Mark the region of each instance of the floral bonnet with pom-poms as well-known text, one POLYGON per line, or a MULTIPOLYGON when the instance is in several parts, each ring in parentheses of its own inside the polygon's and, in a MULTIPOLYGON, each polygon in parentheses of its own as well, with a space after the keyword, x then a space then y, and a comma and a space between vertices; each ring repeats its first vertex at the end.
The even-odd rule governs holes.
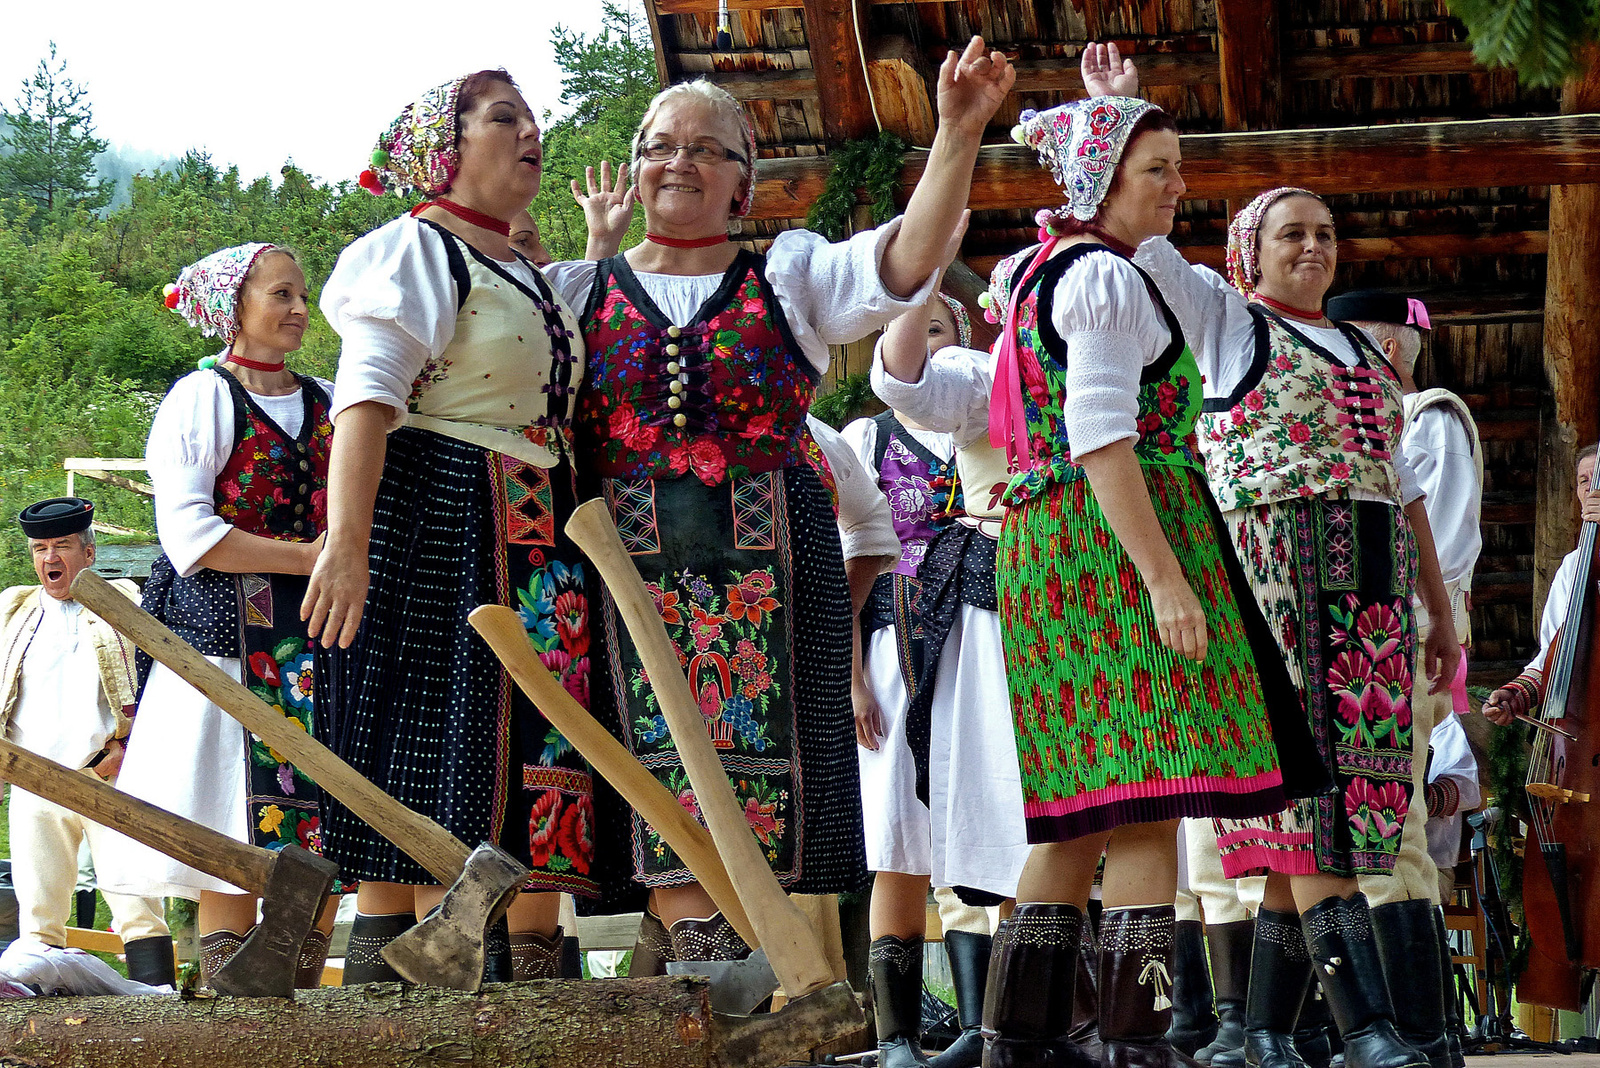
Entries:
POLYGON ((1117 166, 1138 120, 1149 111, 1160 110, 1154 104, 1131 97, 1102 96, 1079 100, 1041 112, 1025 109, 1011 135, 1018 143, 1034 149, 1069 198, 1063 212, 1083 222, 1092 220, 1110 187, 1117 166))
POLYGON ((970 347, 972 340, 972 330, 970 318, 967 310, 961 300, 940 291, 939 296, 950 312, 955 328, 958 344, 963 347, 970 347))
POLYGON ((245 278, 258 259, 267 252, 284 250, 270 243, 250 243, 220 250, 183 269, 175 283, 169 284, 164 288, 164 301, 167 307, 181 314, 190 325, 199 327, 204 337, 219 336, 231 347, 237 336, 239 327, 237 309, 239 292, 245 278))
POLYGON ((371 168, 360 172, 359 185, 374 195, 413 189, 430 196, 441 194, 449 189, 459 168, 459 152, 457 146, 457 114, 458 94, 468 78, 463 76, 428 90, 405 108, 379 137, 370 158, 371 168))
POLYGON ((1303 195, 1322 201, 1318 195, 1306 189, 1295 187, 1279 187, 1260 194, 1236 214, 1229 223, 1226 253, 1226 267, 1230 283, 1239 292, 1247 297, 1254 295, 1258 274, 1258 234, 1266 213, 1277 202, 1285 197, 1303 195))

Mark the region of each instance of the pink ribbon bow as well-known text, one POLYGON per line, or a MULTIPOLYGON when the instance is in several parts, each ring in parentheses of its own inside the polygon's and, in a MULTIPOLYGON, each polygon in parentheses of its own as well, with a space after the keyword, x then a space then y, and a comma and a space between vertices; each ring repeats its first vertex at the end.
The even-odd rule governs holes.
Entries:
POLYGON ((1010 466, 1015 472, 1031 469, 1032 460, 1016 337, 1016 318, 1020 295, 1033 275, 1048 259, 1059 238, 1042 234, 1043 243, 1024 274, 1011 289, 998 346, 997 366, 991 393, 989 428, 990 444, 996 448, 1005 448, 1010 466))

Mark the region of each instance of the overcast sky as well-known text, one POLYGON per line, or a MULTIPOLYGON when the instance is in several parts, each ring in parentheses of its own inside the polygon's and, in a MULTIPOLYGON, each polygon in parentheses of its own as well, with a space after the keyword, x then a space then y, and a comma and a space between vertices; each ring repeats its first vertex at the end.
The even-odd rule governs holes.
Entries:
POLYGON ((324 0, 283 4, 249 0, 168 0, 142 5, 104 0, 8 2, 0 29, 0 100, 9 110, 53 39, 71 77, 87 87, 99 136, 114 146, 176 156, 191 148, 205 148, 219 165, 237 164, 246 178, 277 173, 286 159, 326 181, 353 177, 362 169, 377 135, 402 107, 428 87, 476 69, 503 67, 518 81, 536 115, 559 108, 560 81, 549 38, 554 24, 589 33, 600 25, 601 0, 446 0, 425 4, 324 0))

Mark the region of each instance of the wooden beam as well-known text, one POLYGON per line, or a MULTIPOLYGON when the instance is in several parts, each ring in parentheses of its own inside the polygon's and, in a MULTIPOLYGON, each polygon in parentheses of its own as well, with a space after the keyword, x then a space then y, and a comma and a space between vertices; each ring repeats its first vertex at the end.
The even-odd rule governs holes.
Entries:
MULTIPOLYGON (((1267 187, 1292 184, 1337 194, 1588 182, 1600 175, 1600 113, 1559 116, 1361 127, 1188 135, 1181 139, 1189 197, 1202 199, 1250 198, 1267 187)), ((1017 146, 991 146, 980 151, 969 206, 975 210, 1028 209, 1060 202, 1061 192, 1030 151, 1017 146)), ((801 218, 822 189, 829 169, 826 159, 762 159, 757 165, 757 193, 751 219, 801 218)), ((926 167, 927 152, 908 153, 900 184, 903 196, 913 189, 926 167)))
MULTIPOLYGON (((1544 332, 1544 365, 1552 396, 1540 448, 1537 482, 1539 491, 1535 547, 1535 610, 1541 612, 1551 578, 1576 540, 1578 528, 1575 466, 1576 452, 1600 438, 1600 184, 1561 184, 1554 175, 1551 180, 1544 332)), ((1562 94, 1562 113, 1600 110, 1600 45, 1587 48, 1587 73, 1579 79, 1567 82, 1562 94)))
POLYGON ((659 88, 665 88, 671 84, 671 74, 664 47, 663 34, 658 11, 661 5, 658 0, 644 0, 644 8, 651 36, 658 79, 659 88))
MULTIPOLYGON (((662 15, 674 15, 716 13, 719 9, 719 0, 653 0, 662 15)), ((805 0, 729 0, 729 10, 754 11, 763 11, 809 7, 805 0)), ((878 5, 903 4, 907 0, 865 0, 865 2, 878 5)), ((959 0, 917 0, 918 3, 955 3, 959 0)))
POLYGON ((1216 0, 1217 32, 1224 126, 1230 130, 1250 130, 1271 129, 1281 125, 1282 61, 1278 0, 1216 0))
POLYGON ((863 137, 876 130, 856 28, 860 0, 804 0, 805 26, 822 118, 825 138, 831 143, 863 137))
MULTIPOLYGON (((1213 52, 1172 54, 1164 53, 1137 54, 1133 57, 1138 68, 1142 87, 1217 84, 1220 79, 1218 58, 1213 52)), ((1014 91, 1020 93, 1062 92, 1072 95, 1082 95, 1083 89, 1078 55, 1056 59, 1014 60, 1013 66, 1017 73, 1014 91)), ((934 58, 943 59, 936 51, 934 58)))
POLYGON ((1312 81, 1362 78, 1405 77, 1470 73, 1487 73, 1488 69, 1475 62, 1470 43, 1441 42, 1437 43, 1410 45, 1369 46, 1357 49, 1309 49, 1286 52, 1283 62, 1283 74, 1286 79, 1296 81, 1312 81))
POLYGON ((745 71, 708 73, 706 77, 740 100, 782 100, 786 99, 817 100, 819 93, 817 84, 810 71, 745 71))
POLYGON ((871 41, 867 73, 877 120, 882 129, 897 134, 911 144, 925 147, 931 145, 936 132, 936 119, 926 69, 927 64, 920 51, 904 36, 892 35, 871 41))

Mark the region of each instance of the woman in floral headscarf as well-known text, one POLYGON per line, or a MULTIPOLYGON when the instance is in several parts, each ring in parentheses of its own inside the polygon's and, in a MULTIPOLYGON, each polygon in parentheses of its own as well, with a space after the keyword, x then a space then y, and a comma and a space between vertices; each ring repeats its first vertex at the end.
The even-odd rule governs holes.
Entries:
MULTIPOLYGON (((537 269, 507 244, 510 232, 540 188, 540 131, 525 101, 504 71, 484 71, 437 86, 407 108, 379 140, 363 188, 419 190, 431 199, 345 249, 324 291, 321 306, 343 340, 332 413, 338 429, 331 461, 329 542, 311 580, 304 611, 325 652, 318 661, 325 738, 334 750, 391 795, 468 842, 494 841, 533 868, 533 879, 508 912, 509 931, 492 932, 489 975, 496 979, 554 977, 560 960, 559 891, 594 894, 592 776, 579 755, 522 694, 466 621, 467 612, 485 602, 518 607, 540 659, 582 703, 589 699, 591 651, 584 563, 561 531, 575 501, 570 423, 584 352, 576 319, 537 269)), ((362 883, 344 981, 395 978, 378 951, 439 901, 441 891, 426 870, 331 798, 325 824, 329 854, 362 883)))
POLYGON ((948 348, 932 359, 912 340, 886 336, 877 388, 890 403, 941 429, 980 426, 1009 453, 1013 470, 998 553, 998 602, 1032 853, 1021 875, 1015 911, 996 935, 984 1025, 990 1066, 1088 1065, 1100 1059, 1071 1040, 1074 970, 1085 935, 1083 912, 1101 853, 1106 852, 1099 972, 1099 1031, 1105 1064, 1177 1065, 1167 1039, 1178 817, 1255 817, 1281 810, 1287 794, 1325 789, 1284 667, 1234 557, 1188 438, 1200 408, 1200 376, 1177 321, 1130 256, 1141 240, 1169 232, 1183 190, 1173 119, 1145 101, 1110 96, 1024 116, 1017 137, 1037 150, 1069 197, 1065 208, 1040 213, 1040 243, 995 268, 990 310, 1004 322, 995 358, 948 348))
MULTIPOLYGON (((144 590, 144 605, 219 666, 309 731, 313 725, 312 654, 298 608, 324 532, 331 384, 287 370, 284 355, 299 348, 308 321, 306 280, 292 253, 275 245, 256 243, 223 249, 183 270, 167 302, 207 336, 220 336, 226 348, 173 386, 155 415, 147 451, 162 553, 144 590)), ((170 670, 140 657, 148 677, 118 785, 121 790, 246 842, 273 849, 290 844, 320 850, 320 792, 312 782, 170 670)), ((255 924, 256 898, 131 840, 121 839, 128 858, 101 874, 144 895, 198 898, 202 972, 209 977, 232 957, 255 924)), ((303 951, 297 986, 318 986, 333 919, 331 908, 303 951)))

